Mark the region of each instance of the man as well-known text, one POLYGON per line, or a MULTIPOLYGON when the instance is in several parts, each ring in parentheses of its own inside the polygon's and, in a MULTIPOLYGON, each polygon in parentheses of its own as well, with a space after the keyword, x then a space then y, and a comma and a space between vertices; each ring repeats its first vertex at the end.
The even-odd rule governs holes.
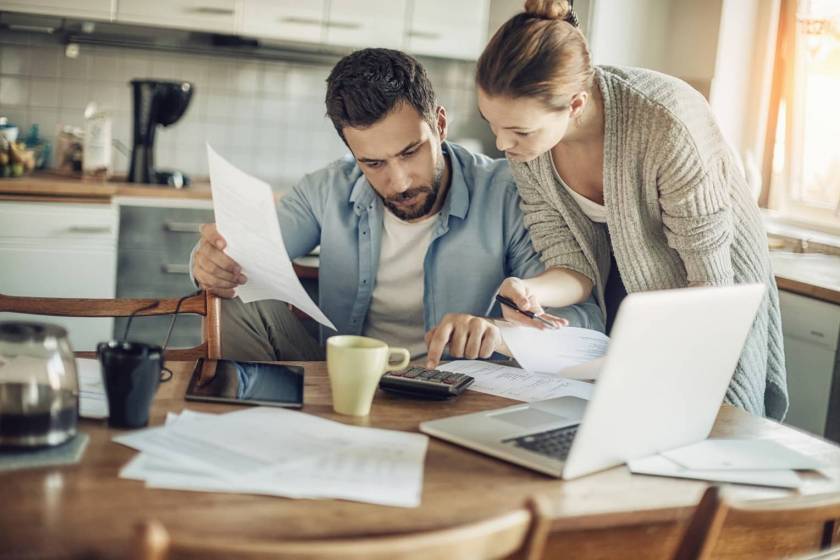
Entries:
MULTIPOLYGON (((414 358, 427 354, 427 367, 436 367, 446 348, 450 357, 485 358, 505 349, 497 326, 486 315, 500 316, 493 295, 506 276, 530 277, 544 270, 523 224, 515 185, 504 160, 492 160, 447 142, 447 114, 438 104, 426 71, 416 60, 402 52, 384 49, 366 49, 350 54, 337 63, 327 80, 326 112, 352 155, 307 176, 278 205, 279 222, 289 257, 305 255, 320 243, 319 305, 341 334, 359 334, 383 339, 390 345, 407 347, 414 358)), ((264 301, 246 305, 230 299, 222 305, 222 350, 226 357, 256 360, 321 359, 323 351, 280 302, 264 301)), ((192 276, 201 286, 225 298, 233 298, 235 287, 248 281, 246 274, 224 252, 225 243, 213 225, 205 225, 191 265, 192 276)), ((604 330, 595 300, 558 311, 560 322, 604 330)), ((321 327, 321 343, 331 333, 321 327)))

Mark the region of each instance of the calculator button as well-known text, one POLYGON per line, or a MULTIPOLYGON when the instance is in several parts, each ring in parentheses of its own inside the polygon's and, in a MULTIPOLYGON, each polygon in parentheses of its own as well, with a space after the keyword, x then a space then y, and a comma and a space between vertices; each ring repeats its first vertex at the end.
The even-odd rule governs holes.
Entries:
POLYGON ((450 376, 450 372, 435 370, 433 370, 429 372, 434 374, 429 378, 432 380, 438 381, 450 376))
POLYGON ((443 382, 447 384, 454 384, 458 382, 460 380, 461 376, 454 374, 446 377, 442 379, 443 382))
POLYGON ((409 378, 415 378, 419 376, 422 372, 423 371, 418 368, 410 368, 404 372, 402 376, 402 377, 409 378))

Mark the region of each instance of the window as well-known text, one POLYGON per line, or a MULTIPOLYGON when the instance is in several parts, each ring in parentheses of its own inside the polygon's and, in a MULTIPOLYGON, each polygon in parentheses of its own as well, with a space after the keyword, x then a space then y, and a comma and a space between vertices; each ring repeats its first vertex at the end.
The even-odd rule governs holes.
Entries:
POLYGON ((772 164, 770 180, 770 206, 791 218, 836 230, 840 228, 840 0, 784 0, 782 6, 780 29, 776 54, 780 61, 776 66, 774 81, 780 92, 775 108, 778 116, 776 128, 768 146, 772 145, 772 164))

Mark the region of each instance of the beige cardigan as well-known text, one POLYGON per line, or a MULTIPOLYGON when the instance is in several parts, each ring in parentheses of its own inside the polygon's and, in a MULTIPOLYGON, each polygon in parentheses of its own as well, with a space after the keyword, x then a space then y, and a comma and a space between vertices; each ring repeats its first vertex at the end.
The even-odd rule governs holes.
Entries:
POLYGON ((704 98, 688 85, 672 77, 644 69, 597 67, 595 82, 603 94, 605 121, 604 160, 604 199, 608 214, 606 227, 588 219, 554 174, 549 152, 528 163, 510 163, 522 198, 522 207, 533 244, 546 265, 579 271, 593 281, 598 302, 604 312, 604 287, 609 274, 611 241, 620 276, 628 292, 696 286, 762 282, 769 288, 752 327, 726 396, 728 401, 752 413, 783 419, 788 404, 778 292, 770 268, 766 234, 759 214, 734 155, 726 143, 704 98))

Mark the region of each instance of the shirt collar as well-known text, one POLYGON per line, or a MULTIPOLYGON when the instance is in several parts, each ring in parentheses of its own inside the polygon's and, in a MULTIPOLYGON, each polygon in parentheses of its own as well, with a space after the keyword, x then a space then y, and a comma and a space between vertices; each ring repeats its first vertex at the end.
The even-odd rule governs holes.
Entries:
MULTIPOLYGON (((449 156, 450 164, 450 184, 446 199, 441 210, 442 219, 454 216, 463 219, 466 215, 469 205, 469 190, 466 184, 461 162, 454 146, 448 142, 444 141, 443 146, 443 153, 449 156)), ((348 203, 354 205, 354 212, 358 215, 373 206, 379 196, 362 173, 353 186, 348 203)))

